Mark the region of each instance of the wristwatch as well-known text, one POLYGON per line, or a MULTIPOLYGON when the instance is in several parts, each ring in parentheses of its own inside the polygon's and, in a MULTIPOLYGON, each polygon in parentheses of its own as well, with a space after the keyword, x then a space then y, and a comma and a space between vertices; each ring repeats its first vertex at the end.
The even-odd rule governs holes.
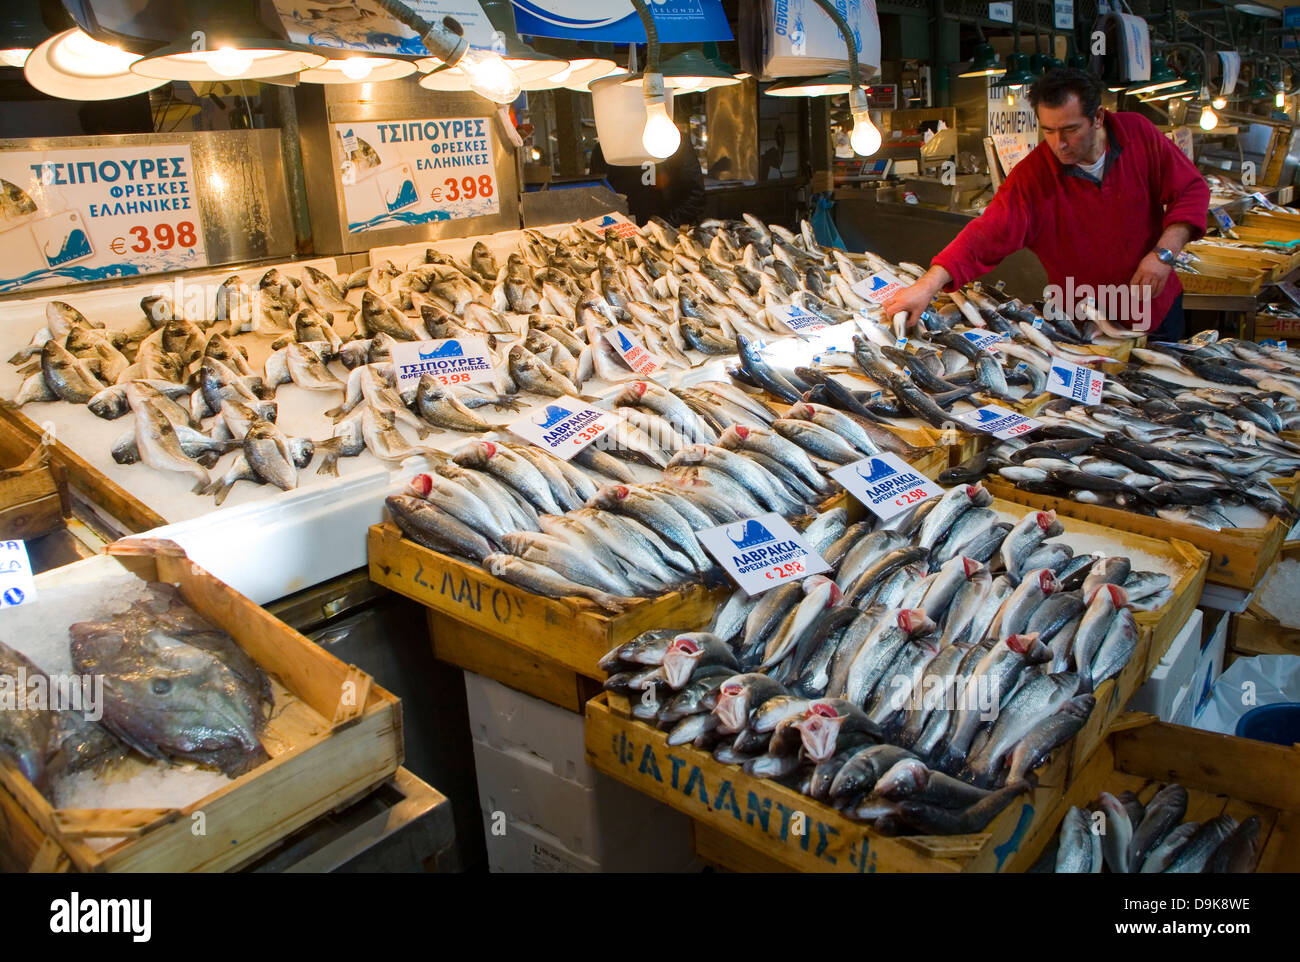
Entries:
POLYGON ((1167 265, 1173 265, 1175 258, 1173 252, 1166 248, 1162 247, 1156 247, 1153 252, 1161 262, 1167 265))

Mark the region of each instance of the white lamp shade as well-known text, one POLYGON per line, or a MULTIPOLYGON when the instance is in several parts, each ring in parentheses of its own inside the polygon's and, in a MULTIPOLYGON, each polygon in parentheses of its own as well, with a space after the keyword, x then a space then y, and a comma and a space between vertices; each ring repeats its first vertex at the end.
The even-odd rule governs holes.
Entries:
POLYGON ((52 36, 35 48, 25 62, 24 73, 27 82, 36 89, 51 96, 74 100, 106 100, 137 95, 160 86, 167 81, 135 75, 129 68, 139 57, 111 45, 100 43, 79 29, 74 28, 52 36))

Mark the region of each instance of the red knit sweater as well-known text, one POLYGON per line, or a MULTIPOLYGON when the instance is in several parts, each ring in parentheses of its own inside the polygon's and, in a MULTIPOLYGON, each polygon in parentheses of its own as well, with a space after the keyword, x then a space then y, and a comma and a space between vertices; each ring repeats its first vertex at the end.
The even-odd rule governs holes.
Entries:
MULTIPOLYGON (((1132 112, 1104 113, 1109 150, 1119 147, 1100 183, 1069 173, 1043 141, 1015 167, 983 214, 966 227, 931 263, 944 266, 958 287, 992 270, 1008 255, 1025 246, 1034 252, 1045 268, 1050 283, 1064 289, 1071 276, 1076 290, 1082 285, 1127 285, 1141 260, 1152 251, 1164 229, 1175 223, 1187 223, 1193 240, 1203 235, 1209 203, 1209 187, 1190 160, 1145 117, 1132 112)), ((1151 323, 1158 326, 1182 287, 1174 275, 1151 304, 1151 323)))

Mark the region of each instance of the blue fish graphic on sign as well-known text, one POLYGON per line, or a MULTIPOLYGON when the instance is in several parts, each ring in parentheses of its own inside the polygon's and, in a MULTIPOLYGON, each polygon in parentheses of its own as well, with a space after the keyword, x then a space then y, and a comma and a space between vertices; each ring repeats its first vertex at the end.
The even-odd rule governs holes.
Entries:
POLYGON ((1052 366, 1052 373, 1063 385, 1069 387, 1072 383, 1071 371, 1060 367, 1052 366))
POLYGON ((92 251, 85 233, 79 228, 74 228, 64 239, 60 250, 52 255, 47 248, 43 253, 48 265, 53 267, 90 255, 92 251))
POLYGON ((728 538, 733 541, 737 548, 744 549, 775 540, 775 536, 763 525, 759 521, 752 519, 740 526, 731 526, 725 529, 728 538))
POLYGON ((428 352, 421 351, 417 350, 418 355, 421 360, 429 360, 442 358, 459 357, 463 356, 463 351, 459 342, 452 340, 443 345, 428 352))
POLYGON ((857 473, 868 483, 875 483, 897 473, 895 469, 879 459, 872 458, 867 465, 859 464, 856 469, 857 473))
POLYGON ((983 409, 977 409, 974 413, 977 420, 985 423, 1001 419, 1004 416, 995 412, 983 409))
POLYGON ((624 334, 621 330, 616 332, 617 336, 620 345, 620 349, 625 353, 632 350, 634 346, 624 334))
POLYGON ((414 184, 410 179, 404 179, 395 197, 391 198, 387 196, 384 198, 388 211, 392 212, 417 202, 419 198, 414 184))
POLYGON ((543 411, 533 416, 533 423, 542 428, 549 428, 572 415, 572 411, 557 405, 547 405, 543 411))
POLYGON ((870 280, 873 292, 878 291, 887 286, 888 286, 889 282, 883 278, 876 276, 872 276, 870 280))

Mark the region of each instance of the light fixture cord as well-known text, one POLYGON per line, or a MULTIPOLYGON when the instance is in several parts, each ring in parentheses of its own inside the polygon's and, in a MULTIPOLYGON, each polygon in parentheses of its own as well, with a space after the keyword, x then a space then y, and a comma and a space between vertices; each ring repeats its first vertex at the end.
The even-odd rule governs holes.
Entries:
MULTIPOLYGON (((404 25, 416 32, 422 43, 431 54, 442 59, 440 52, 430 47, 428 39, 430 35, 437 34, 447 35, 448 31, 463 38, 463 28, 460 23, 450 16, 444 17, 440 25, 431 24, 400 0, 373 0, 374 5, 404 25)), ((455 66, 466 47, 461 49, 461 54, 444 61, 450 66, 455 66)))
MULTIPOLYGON (((834 22, 844 38, 848 52, 850 82, 853 88, 857 90, 861 85, 860 70, 856 38, 847 21, 830 0, 814 0, 817 4, 834 22)), ((634 4, 639 0, 633 0, 634 4)))
POLYGON ((647 75, 660 73, 660 46, 656 24, 645 0, 631 0, 633 6, 636 10, 642 22, 646 35, 647 46, 646 57, 646 63, 643 73, 647 75))

